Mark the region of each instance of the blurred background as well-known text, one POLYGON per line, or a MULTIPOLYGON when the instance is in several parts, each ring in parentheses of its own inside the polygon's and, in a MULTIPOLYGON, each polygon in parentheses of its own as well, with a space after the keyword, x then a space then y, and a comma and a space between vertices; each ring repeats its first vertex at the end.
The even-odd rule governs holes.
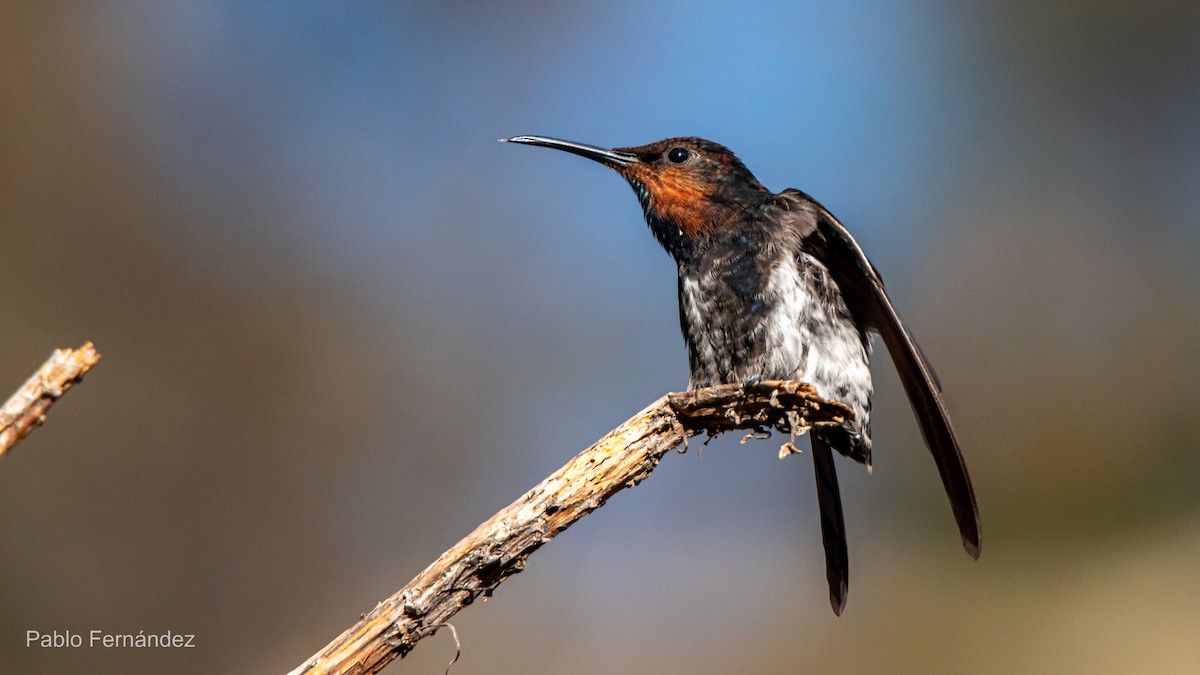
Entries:
MULTIPOLYGON (((818 197, 857 235, 940 374, 982 508, 985 546, 977 564, 963 554, 947 502, 884 349, 876 351, 875 473, 840 460, 850 539, 851 593, 844 617, 829 611, 808 453, 779 462, 777 439, 740 445, 732 437, 668 457, 650 481, 622 494, 531 557, 527 570, 454 619, 464 650, 452 673, 1193 672, 1200 670, 1200 269, 1200 3, 1043 2, 734 3, 721 9, 680 2, 3 3, 0 31, 0 399, 16 388, 54 348, 94 341, 104 360, 0 466, 0 672, 284 672, 298 665, 472 529, 663 392, 687 387, 686 355, 678 333, 673 263, 647 232, 635 197, 616 175, 577 157, 495 141, 530 132, 614 147, 695 134, 729 145, 769 188, 798 187, 818 197), (194 650, 26 648, 26 630, 82 632, 196 634, 194 650)), ((455 648, 444 630, 387 672, 441 673, 455 648)))

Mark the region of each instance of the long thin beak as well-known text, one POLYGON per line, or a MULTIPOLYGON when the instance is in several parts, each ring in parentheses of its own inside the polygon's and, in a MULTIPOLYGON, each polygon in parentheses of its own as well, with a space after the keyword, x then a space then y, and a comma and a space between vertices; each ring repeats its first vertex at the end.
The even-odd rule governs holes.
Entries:
POLYGON ((509 142, 533 145, 562 150, 574 154, 594 160, 612 167, 624 167, 639 161, 636 155, 629 153, 568 141, 538 136, 516 136, 511 138, 499 139, 503 142, 509 142))

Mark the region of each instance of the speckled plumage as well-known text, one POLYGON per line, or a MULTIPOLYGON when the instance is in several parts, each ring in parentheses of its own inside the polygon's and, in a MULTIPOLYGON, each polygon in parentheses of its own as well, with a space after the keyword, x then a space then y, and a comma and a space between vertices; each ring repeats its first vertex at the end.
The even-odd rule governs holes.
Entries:
POLYGON ((872 384, 868 361, 869 341, 865 331, 856 324, 827 268, 811 253, 768 244, 769 230, 759 218, 747 219, 717 233, 695 247, 690 257, 678 261, 680 321, 688 351, 692 387, 770 379, 790 379, 813 383, 820 395, 847 403, 856 413, 847 426, 851 443, 838 443, 835 448, 861 461, 869 461, 869 419, 872 384))

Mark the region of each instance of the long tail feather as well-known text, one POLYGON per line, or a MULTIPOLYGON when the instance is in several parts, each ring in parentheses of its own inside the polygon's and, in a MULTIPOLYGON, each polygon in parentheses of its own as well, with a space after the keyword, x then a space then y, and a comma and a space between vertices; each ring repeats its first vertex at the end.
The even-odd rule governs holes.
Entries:
POLYGON ((816 486, 821 523, 821 528, 826 561, 826 572, 829 588, 831 606, 835 614, 840 616, 844 608, 848 592, 848 555, 843 514, 838 482, 831 449, 821 433, 814 433, 811 438, 816 486))

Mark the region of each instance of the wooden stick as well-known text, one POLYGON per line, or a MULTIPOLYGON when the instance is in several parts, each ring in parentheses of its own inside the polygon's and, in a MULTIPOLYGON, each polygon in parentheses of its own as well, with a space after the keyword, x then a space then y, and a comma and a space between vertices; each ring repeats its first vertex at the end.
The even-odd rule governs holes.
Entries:
POLYGON ((505 578, 522 570, 529 555, 582 517, 603 505, 614 494, 647 478, 666 453, 700 432, 712 436, 732 429, 777 430, 797 436, 814 425, 841 424, 853 414, 843 404, 818 398, 811 386, 797 382, 770 381, 751 385, 726 385, 666 395, 605 436, 503 510, 487 520, 403 587, 295 670, 291 674, 344 673, 373 673, 412 650, 418 640, 437 631, 450 617, 482 595, 489 596, 505 578))
POLYGON ((50 357, 0 408, 0 456, 2 456, 44 421, 46 413, 52 404, 99 361, 100 356, 90 341, 77 349, 57 349, 50 357))

